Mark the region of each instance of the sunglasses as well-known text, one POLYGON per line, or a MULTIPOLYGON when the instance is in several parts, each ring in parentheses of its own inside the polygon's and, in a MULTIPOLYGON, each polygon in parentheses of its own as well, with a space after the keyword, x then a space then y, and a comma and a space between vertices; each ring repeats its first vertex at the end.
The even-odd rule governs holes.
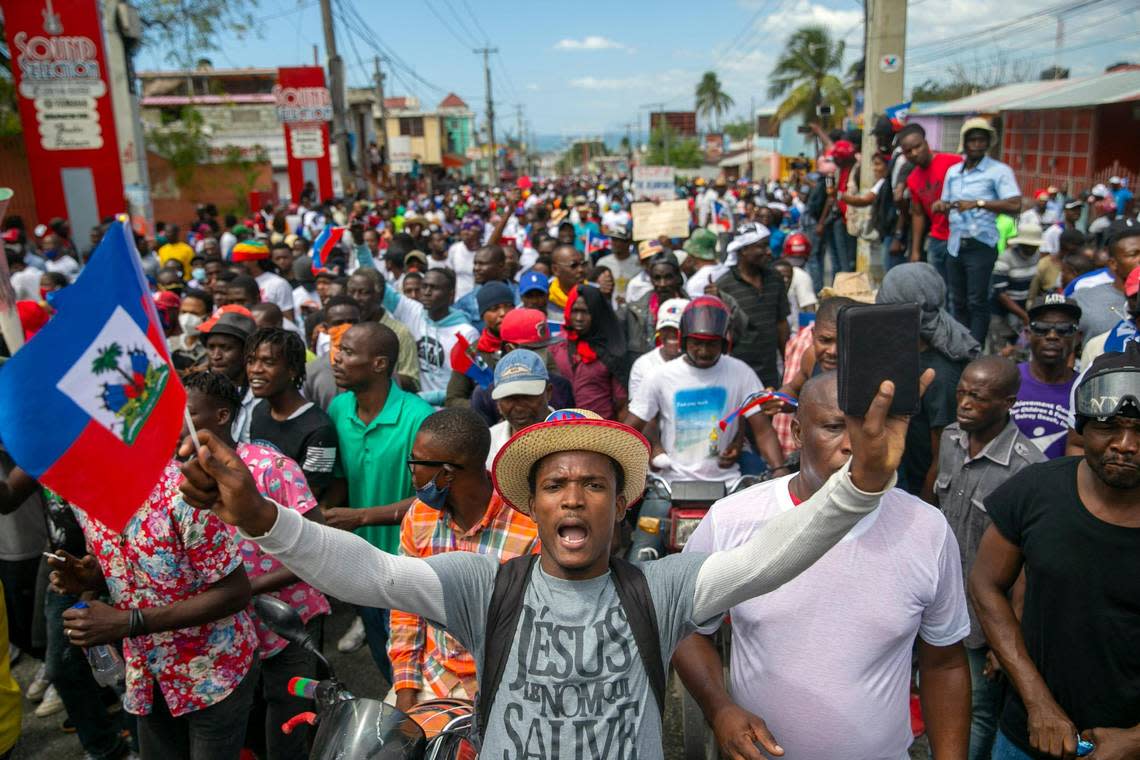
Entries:
POLYGON ((1047 336, 1051 332, 1055 332, 1060 337, 1069 337, 1075 334, 1078 330, 1078 326, 1072 322, 1061 323, 1032 321, 1029 325, 1029 330, 1033 335, 1041 337, 1047 336))

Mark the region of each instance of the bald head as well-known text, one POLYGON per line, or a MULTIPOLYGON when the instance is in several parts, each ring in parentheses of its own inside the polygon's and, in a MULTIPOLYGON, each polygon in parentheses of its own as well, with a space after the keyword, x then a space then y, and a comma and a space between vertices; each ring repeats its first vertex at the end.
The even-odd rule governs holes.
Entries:
POLYGON ((388 327, 378 322, 366 321, 354 325, 346 332, 345 337, 351 335, 356 347, 369 357, 383 357, 387 359, 390 372, 394 374, 399 352, 399 343, 396 334, 388 327))
POLYGON ((838 407, 838 388, 836 371, 828 371, 810 378, 804 383, 799 396, 796 413, 798 417, 803 417, 812 409, 816 407, 825 408, 838 407))
POLYGON ((963 371, 963 376, 969 375, 971 380, 976 383, 985 385, 992 389, 995 395, 1003 397, 1016 396, 1020 388, 1021 379, 1017 364, 1003 357, 994 355, 987 355, 972 361, 963 371))

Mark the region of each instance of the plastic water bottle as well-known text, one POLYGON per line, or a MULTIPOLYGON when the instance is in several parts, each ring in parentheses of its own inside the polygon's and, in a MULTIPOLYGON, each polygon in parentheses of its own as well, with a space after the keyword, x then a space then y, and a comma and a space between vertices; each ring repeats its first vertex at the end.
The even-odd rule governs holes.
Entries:
MULTIPOLYGON (((89 647, 85 649, 86 654, 92 669, 94 678, 99 685, 104 687, 113 686, 125 679, 125 664, 119 652, 112 646, 104 644, 89 647)), ((73 606, 74 609, 87 609, 88 605, 81 601, 73 606)))

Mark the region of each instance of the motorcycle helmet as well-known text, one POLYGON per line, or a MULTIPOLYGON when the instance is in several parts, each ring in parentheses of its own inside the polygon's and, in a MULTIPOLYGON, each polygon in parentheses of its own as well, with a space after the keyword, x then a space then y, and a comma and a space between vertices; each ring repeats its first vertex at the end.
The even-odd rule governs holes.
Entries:
POLYGON ((724 343, 724 350, 728 352, 730 344, 729 326, 730 322, 730 313, 723 301, 713 296, 699 296, 691 301, 685 308, 682 314, 680 327, 682 350, 684 350, 686 340, 690 337, 697 337, 709 339, 720 338, 724 343))
POLYGON ((782 252, 783 256, 787 257, 808 258, 811 253, 811 244, 806 235, 800 232, 796 232, 791 234, 784 240, 782 252))

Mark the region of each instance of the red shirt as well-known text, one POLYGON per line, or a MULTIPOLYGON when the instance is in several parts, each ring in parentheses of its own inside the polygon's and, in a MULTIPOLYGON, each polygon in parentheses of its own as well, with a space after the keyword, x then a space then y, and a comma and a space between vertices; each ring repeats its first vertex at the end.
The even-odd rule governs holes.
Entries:
POLYGON ((928 167, 923 167, 916 165, 907 178, 907 186, 911 193, 912 201, 917 200, 921 205, 926 216, 930 221, 929 236, 939 240, 948 240, 949 236, 948 218, 946 214, 932 212, 931 207, 941 196, 944 179, 949 168, 963 160, 962 155, 946 153, 934 153, 928 167))

